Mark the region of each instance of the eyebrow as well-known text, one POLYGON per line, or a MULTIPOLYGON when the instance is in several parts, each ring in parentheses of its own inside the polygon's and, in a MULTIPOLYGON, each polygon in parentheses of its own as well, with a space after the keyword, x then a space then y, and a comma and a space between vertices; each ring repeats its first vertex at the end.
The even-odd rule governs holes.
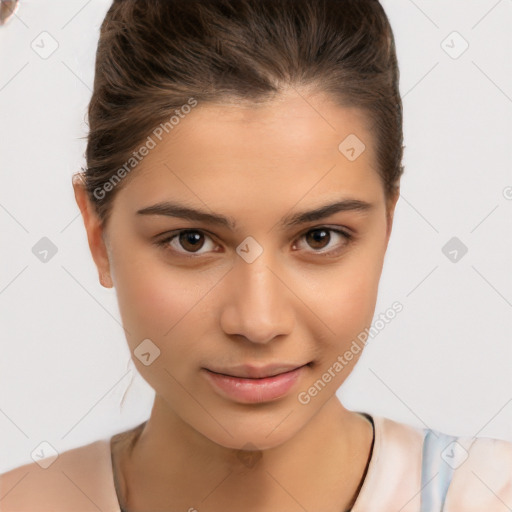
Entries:
MULTIPOLYGON (((233 230, 237 230, 237 224, 234 218, 207 212, 203 210, 192 208, 176 202, 165 201, 137 210, 137 215, 160 215, 173 217, 202 222, 229 228, 233 230)), ((373 208, 374 204, 356 199, 346 199, 321 206, 311 210, 291 214, 284 217, 280 223, 283 228, 288 228, 315 221, 321 220, 341 211, 368 212, 373 208)))

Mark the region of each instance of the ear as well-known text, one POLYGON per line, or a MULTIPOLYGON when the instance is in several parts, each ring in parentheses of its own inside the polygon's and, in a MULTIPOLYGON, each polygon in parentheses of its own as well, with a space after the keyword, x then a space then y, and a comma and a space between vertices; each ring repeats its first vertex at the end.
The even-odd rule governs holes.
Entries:
POLYGON ((387 223, 386 244, 386 248, 387 248, 392 230, 394 215, 396 204, 400 195, 400 187, 401 186, 397 185, 392 195, 388 198, 387 203, 387 223))
POLYGON ((81 213, 86 231, 90 250, 98 271, 101 285, 107 288, 112 288, 113 284, 110 272, 110 264, 107 246, 105 242, 105 236, 104 229, 96 211, 88 196, 82 173, 78 172, 73 175, 72 182, 76 201, 81 213))

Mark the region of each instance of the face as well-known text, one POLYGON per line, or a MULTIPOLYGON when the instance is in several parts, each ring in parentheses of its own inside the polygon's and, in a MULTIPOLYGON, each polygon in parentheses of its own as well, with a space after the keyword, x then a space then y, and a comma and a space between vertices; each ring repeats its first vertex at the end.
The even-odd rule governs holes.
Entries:
MULTIPOLYGON (((386 204, 383 186, 376 170, 374 143, 364 117, 356 110, 339 107, 322 96, 288 94, 265 106, 198 105, 145 157, 115 197, 104 237, 106 241, 105 258, 91 245, 100 272, 110 273, 135 366, 176 418, 224 447, 240 448, 249 442, 263 450, 289 440, 312 419, 348 376, 362 352, 333 372, 333 365, 372 320, 395 201, 386 204), (349 134, 355 134, 367 147, 354 161, 338 148, 349 134), (326 385, 312 395, 308 391, 320 378, 326 385), (320 211, 326 206, 341 202, 341 207, 320 211)), ((87 230, 91 241, 93 220, 87 230)))

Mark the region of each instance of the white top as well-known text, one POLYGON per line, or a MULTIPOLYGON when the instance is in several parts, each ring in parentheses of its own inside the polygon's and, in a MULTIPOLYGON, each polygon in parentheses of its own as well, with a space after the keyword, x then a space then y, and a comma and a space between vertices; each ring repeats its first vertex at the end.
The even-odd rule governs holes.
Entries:
MULTIPOLYGON (((351 512, 506 512, 512 510, 512 442, 488 438, 467 438, 451 436, 433 430, 416 428, 384 417, 373 416, 374 430, 374 444, 366 476, 351 512)), ((87 511, 120 512, 114 481, 109 437, 62 453, 47 468, 43 469, 45 459, 18 467, 0 475, 0 512, 70 512, 87 511)))

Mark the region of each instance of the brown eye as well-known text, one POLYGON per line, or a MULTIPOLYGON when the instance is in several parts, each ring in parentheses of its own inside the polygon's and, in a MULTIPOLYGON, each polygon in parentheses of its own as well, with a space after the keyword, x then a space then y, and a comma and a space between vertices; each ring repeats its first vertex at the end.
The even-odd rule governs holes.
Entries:
POLYGON ((312 248, 317 249, 322 249, 329 244, 331 238, 329 230, 323 229, 314 229, 316 230, 309 231, 306 235, 306 239, 308 243, 312 248))
MULTIPOLYGON (((305 251, 323 256, 324 255, 332 255, 341 251, 349 245, 352 240, 353 235, 338 229, 329 228, 327 227, 318 227, 310 230, 300 237, 300 241, 304 240, 312 251, 305 251), (338 239, 338 243, 336 244, 332 242, 338 239)), ((294 249, 299 244, 294 244, 294 249)))
POLYGON ((179 256, 189 256, 191 257, 204 255, 205 253, 214 251, 216 245, 210 236, 199 230, 186 229, 188 230, 180 230, 172 234, 161 240, 156 242, 156 245, 161 247, 165 250, 178 255, 179 256), (206 247, 206 250, 200 250, 206 247))
POLYGON ((178 236, 179 242, 181 246, 186 250, 192 252, 199 250, 204 244, 204 234, 197 231, 182 231, 178 236))

